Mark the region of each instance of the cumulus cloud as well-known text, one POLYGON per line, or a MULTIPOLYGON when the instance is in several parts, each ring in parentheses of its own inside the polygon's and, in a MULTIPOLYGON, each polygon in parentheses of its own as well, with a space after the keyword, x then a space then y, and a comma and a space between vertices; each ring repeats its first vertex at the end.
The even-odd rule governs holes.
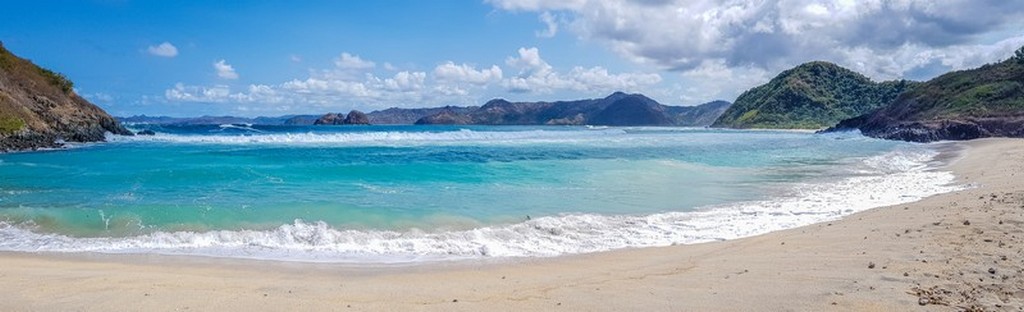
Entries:
POLYGON ((891 65, 912 58, 916 66, 938 62, 951 64, 954 69, 978 65, 1005 57, 991 52, 1003 49, 998 37, 1000 32, 1012 32, 1024 25, 1024 2, 993 0, 867 0, 863 1, 843 0, 571 0, 563 1, 515 0, 488 0, 494 7, 505 10, 537 12, 543 24, 550 11, 560 12, 571 30, 582 38, 605 43, 610 49, 637 63, 652 64, 665 69, 682 72, 698 70, 710 61, 738 68, 758 68, 775 71, 807 61, 819 59, 834 61, 847 66, 861 62, 867 72, 877 74, 876 78, 898 77, 916 67, 891 65), (996 58, 972 59, 965 63, 949 62, 949 54, 975 52, 996 58))
POLYGON ((231 80, 238 79, 239 76, 231 65, 227 64, 225 60, 222 59, 212 64, 216 73, 219 78, 231 80))
POLYGON ((489 68, 485 68, 479 70, 472 66, 467 64, 461 64, 457 65, 453 62, 449 61, 434 68, 433 74, 439 80, 448 82, 467 83, 478 85, 484 85, 496 81, 500 81, 503 76, 503 72, 497 65, 493 65, 489 68))
POLYGON ((152 55, 163 57, 172 58, 178 55, 178 50, 172 43, 167 42, 160 43, 162 44, 147 47, 147 52, 152 55))
MULTIPOLYGON (((244 88, 223 84, 201 86, 179 83, 164 91, 164 99, 173 102, 236 104, 236 110, 246 106, 246 112, 265 111, 279 111, 283 106, 303 112, 320 107, 324 110, 353 108, 357 103, 361 109, 376 109, 397 106, 429 106, 459 104, 478 104, 492 97, 502 96, 504 92, 549 94, 556 92, 573 92, 591 95, 608 93, 620 90, 632 91, 661 82, 662 78, 657 74, 631 73, 613 73, 602 67, 574 67, 567 71, 559 71, 542 58, 538 48, 520 48, 515 56, 506 59, 507 71, 516 72, 515 76, 505 77, 506 70, 497 65, 479 68, 469 64, 448 61, 436 66, 431 72, 392 69, 376 70, 374 63, 347 53, 342 54, 331 68, 311 70, 308 77, 291 79, 275 84, 254 84, 244 88)), ((235 72, 225 60, 213 63, 218 72, 235 72)))
POLYGON ((594 92, 607 92, 623 90, 635 90, 639 87, 653 85, 662 81, 661 75, 653 73, 628 73, 612 74, 602 67, 583 68, 578 66, 566 73, 559 73, 549 64, 541 58, 538 48, 519 48, 517 56, 509 57, 505 63, 510 67, 518 70, 518 74, 503 80, 503 85, 509 92, 524 93, 534 92, 549 93, 556 90, 568 90, 594 92))
POLYGON ((352 55, 348 53, 342 53, 339 57, 334 60, 334 64, 339 68, 343 69, 356 70, 361 70, 374 68, 376 66, 375 62, 364 60, 356 55, 352 55))

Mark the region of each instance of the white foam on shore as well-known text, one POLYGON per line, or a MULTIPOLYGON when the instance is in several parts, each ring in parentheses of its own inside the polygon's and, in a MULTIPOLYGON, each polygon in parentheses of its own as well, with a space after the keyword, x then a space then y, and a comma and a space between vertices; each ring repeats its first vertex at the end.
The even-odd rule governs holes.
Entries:
POLYGON ((865 209, 911 202, 929 196, 961 189, 950 172, 936 171, 926 165, 938 153, 928 150, 894 152, 861 160, 856 166, 856 176, 826 183, 797 185, 789 194, 773 199, 712 207, 692 212, 671 212, 633 216, 614 216, 590 214, 576 214, 535 218, 521 223, 486 227, 462 231, 364 231, 339 229, 322 222, 295 221, 267 231, 158 232, 146 235, 120 238, 81 238, 35 232, 31 226, 0 223, 0 250, 17 251, 129 253, 150 253, 316 262, 350 262, 373 263, 506 257, 543 257, 604 251, 616 249, 674 245, 733 239, 833 220, 865 209))

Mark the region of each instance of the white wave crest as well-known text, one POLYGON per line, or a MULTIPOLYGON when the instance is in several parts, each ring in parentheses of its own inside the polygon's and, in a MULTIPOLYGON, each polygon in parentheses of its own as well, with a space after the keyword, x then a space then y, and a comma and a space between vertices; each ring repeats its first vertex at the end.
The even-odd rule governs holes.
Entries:
POLYGON ((452 143, 471 142, 484 143, 488 142, 499 143, 528 143, 561 142, 568 140, 591 139, 605 139, 611 136, 627 134, 623 129, 604 129, 581 131, 530 130, 526 131, 476 131, 465 129, 454 131, 432 132, 383 131, 363 132, 328 133, 319 132, 233 135, 181 135, 161 133, 150 136, 121 136, 111 135, 107 137, 107 142, 159 142, 189 144, 251 144, 255 143, 270 144, 376 144, 391 145, 395 144, 452 143))

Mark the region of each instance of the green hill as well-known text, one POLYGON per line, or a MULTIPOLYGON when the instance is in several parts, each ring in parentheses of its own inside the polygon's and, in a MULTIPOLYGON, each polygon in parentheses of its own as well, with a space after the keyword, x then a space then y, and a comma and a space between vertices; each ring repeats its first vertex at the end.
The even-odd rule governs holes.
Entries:
POLYGON ((834 64, 826 62, 809 62, 781 73, 766 84, 754 88, 743 93, 724 114, 718 118, 711 127, 741 128, 794 129, 820 129, 833 125, 842 120, 864 114, 891 102, 901 93, 913 87, 916 83, 903 80, 877 83, 862 75, 834 64))
POLYGON ((871 113, 841 122, 835 129, 859 128, 865 135, 882 138, 924 142, 940 140, 959 140, 986 137, 1024 137, 1024 47, 1014 57, 996 64, 989 64, 979 68, 948 73, 924 83, 902 95, 891 104, 871 113))
POLYGON ((75 94, 72 82, 61 74, 39 67, 27 60, 17 57, 0 44, 0 152, 14 150, 59 147, 61 141, 76 142, 104 141, 106 131, 117 134, 131 134, 113 118, 101 109, 75 94))

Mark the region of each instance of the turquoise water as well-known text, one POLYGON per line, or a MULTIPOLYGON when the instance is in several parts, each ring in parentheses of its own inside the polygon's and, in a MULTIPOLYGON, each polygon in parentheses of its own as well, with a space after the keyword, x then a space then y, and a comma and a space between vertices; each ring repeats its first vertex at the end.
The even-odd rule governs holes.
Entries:
MULTIPOLYGON (((853 133, 825 135, 797 132, 771 132, 665 128, 387 126, 350 127, 228 126, 169 126, 135 125, 134 129, 153 129, 157 136, 111 137, 109 143, 83 145, 65 150, 0 155, 0 239, 0 250, 31 250, 182 253, 284 259, 348 260, 371 258, 384 261, 439 256, 537 256, 744 236, 750 229, 727 230, 733 225, 714 226, 710 219, 699 217, 712 211, 741 211, 796 199, 799 206, 815 188, 832 187, 831 193, 851 191, 848 179, 885 178, 909 172, 926 174, 921 168, 934 154, 929 146, 870 139, 853 133), (638 229, 633 218, 658 219, 638 229), (542 251, 522 244, 552 245, 542 251), (696 229, 711 222, 703 237, 696 229), (653 228, 655 239, 643 241, 653 228)), ((913 178, 924 185, 905 193, 924 196, 949 182, 945 176, 913 178)), ((825 210, 822 219, 849 212, 825 210)), ((760 224, 757 232, 785 225, 760 224)))

